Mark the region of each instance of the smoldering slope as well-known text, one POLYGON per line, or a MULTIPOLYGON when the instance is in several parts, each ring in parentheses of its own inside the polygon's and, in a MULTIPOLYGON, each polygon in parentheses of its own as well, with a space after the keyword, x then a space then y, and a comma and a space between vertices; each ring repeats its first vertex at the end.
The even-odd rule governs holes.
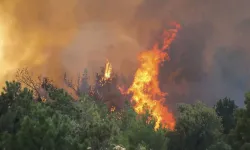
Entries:
POLYGON ((182 24, 182 29, 179 33, 177 38, 170 48, 170 53, 171 61, 164 64, 161 69, 160 83, 163 90, 169 93, 168 99, 168 103, 173 104, 177 102, 192 102, 195 100, 202 100, 212 105, 217 99, 228 96, 236 100, 238 104, 242 104, 244 92, 249 89, 248 80, 249 73, 247 68, 249 49, 249 27, 250 11, 247 7, 250 3, 248 0, 216 0, 211 1, 199 0, 130 0, 123 1, 111 0, 75 0, 71 1, 63 0, 51 0, 37 1, 17 0, 9 1, 5 0, 0 3, 4 6, 6 15, 16 22, 9 29, 14 29, 10 35, 16 37, 9 39, 19 40, 18 44, 8 49, 8 53, 5 53, 5 63, 18 64, 17 67, 29 66, 34 71, 51 77, 61 83, 62 73, 66 72, 73 76, 87 68, 88 68, 90 77, 94 76, 94 72, 98 71, 100 66, 104 64, 106 59, 110 60, 114 67, 115 71, 128 75, 134 74, 137 64, 136 56, 140 51, 148 48, 154 42, 161 31, 165 28, 167 23, 171 21, 176 21, 182 24), (29 51, 29 56, 22 59, 19 58, 29 51), (27 44, 29 48, 27 51, 27 44))

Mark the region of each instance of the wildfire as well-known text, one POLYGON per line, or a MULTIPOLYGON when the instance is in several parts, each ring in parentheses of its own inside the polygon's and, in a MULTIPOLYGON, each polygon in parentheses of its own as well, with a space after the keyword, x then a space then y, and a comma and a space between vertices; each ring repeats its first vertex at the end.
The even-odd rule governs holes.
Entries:
POLYGON ((112 70, 112 66, 110 62, 107 60, 105 67, 104 78, 104 80, 110 79, 112 70))
POLYGON ((159 71, 159 65, 165 60, 170 60, 168 53, 163 50, 166 50, 175 38, 179 28, 180 28, 180 25, 175 23, 175 28, 170 30, 164 31, 163 36, 164 39, 161 47, 158 43, 153 46, 152 50, 142 52, 139 56, 140 66, 137 70, 132 84, 128 90, 128 94, 129 93, 133 94, 132 99, 135 103, 134 107, 135 111, 139 114, 145 113, 144 106, 146 106, 151 113, 151 114, 156 120, 155 130, 159 128, 161 123, 163 128, 173 129, 175 125, 175 120, 172 113, 169 112, 168 107, 164 106, 165 98, 164 98, 167 93, 160 92, 158 77, 159 71))

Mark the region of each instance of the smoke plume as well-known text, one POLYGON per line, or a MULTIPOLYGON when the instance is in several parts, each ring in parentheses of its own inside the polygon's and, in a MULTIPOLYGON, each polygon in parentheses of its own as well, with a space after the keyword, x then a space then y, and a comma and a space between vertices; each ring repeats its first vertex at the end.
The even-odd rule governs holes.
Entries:
POLYGON ((214 1, 196 0, 128 0, 124 1, 110 0, 45 0, 41 1, 27 0, 1 0, 0 5, 0 85, 7 79, 13 79, 15 72, 17 68, 28 67, 35 73, 51 77, 58 84, 62 84, 63 72, 68 72, 72 77, 88 68, 90 78, 95 74, 108 58, 113 66, 114 70, 127 76, 133 75, 137 67, 137 54, 151 46, 161 32, 170 21, 177 21, 182 25, 182 29, 170 49, 171 62, 165 62, 161 69, 160 83, 162 89, 169 93, 168 102, 173 104, 177 102, 191 102, 198 99, 213 104, 217 99, 229 96, 236 100, 239 105, 243 103, 243 93, 249 90, 248 70, 250 47, 248 40, 250 36, 250 19, 249 0, 218 0, 214 1))

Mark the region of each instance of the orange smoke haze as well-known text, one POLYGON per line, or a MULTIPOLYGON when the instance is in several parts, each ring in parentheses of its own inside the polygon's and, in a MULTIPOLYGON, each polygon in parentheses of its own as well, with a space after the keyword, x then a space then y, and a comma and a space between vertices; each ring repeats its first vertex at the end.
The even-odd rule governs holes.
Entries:
MULTIPOLYGON (((93 73, 98 70, 105 57, 111 58, 113 62, 118 62, 114 67, 119 68, 121 64, 122 58, 131 58, 134 52, 125 54, 118 57, 113 57, 118 53, 114 49, 119 48, 120 52, 128 48, 135 52, 138 47, 137 41, 124 33, 121 23, 110 22, 109 18, 114 18, 114 11, 108 12, 100 17, 96 17, 96 13, 101 11, 98 1, 93 2, 89 0, 45 0, 41 1, 25 0, 13 0, 9 1, 5 0, 0 2, 0 85, 1 87, 6 80, 13 80, 17 69, 27 67, 34 73, 48 76, 54 80, 57 84, 61 84, 61 80, 63 77, 63 72, 67 72, 71 75, 77 74, 87 68, 93 73), (80 33, 80 46, 76 41, 80 33), (105 52, 109 50, 112 52, 105 52)), ((141 1, 134 1, 126 2, 126 5, 112 1, 105 2, 105 10, 110 7, 111 9, 115 7, 120 10, 124 6, 133 10, 141 1)), ((131 14, 127 13, 125 18, 130 18, 131 14)))
POLYGON ((170 45, 175 38, 178 30, 181 26, 179 24, 175 24, 175 29, 171 29, 167 31, 164 31, 163 38, 163 46, 159 47, 159 43, 155 44, 152 50, 142 52, 139 56, 140 66, 136 72, 135 77, 133 83, 129 89, 128 88, 128 93, 132 93, 132 98, 135 103, 134 109, 138 114, 144 113, 144 105, 148 108, 151 114, 156 120, 155 129, 159 129, 161 123, 164 128, 173 129, 175 125, 175 121, 172 113, 170 113, 167 106, 164 106, 166 93, 161 92, 159 85, 158 77, 159 73, 159 65, 165 60, 169 60, 169 56, 167 52, 163 51, 168 49, 170 45))
POLYGON ((28 67, 38 74, 43 74, 45 73, 55 79, 62 72, 60 64, 60 56, 57 56, 63 48, 68 45, 72 36, 73 36, 77 27, 76 19, 72 12, 77 1, 73 0, 69 2, 58 0, 46 0, 42 1, 24 0, 13 0, 9 1, 5 0, 0 2, 0 67, 1 70, 0 75, 0 87, 6 79, 12 80, 18 68, 28 67), (58 5, 59 1, 61 3, 60 8, 58 5))
MULTIPOLYGON (((86 68, 88 69, 89 77, 93 79, 96 73, 105 62, 107 57, 112 65, 114 71, 129 76, 133 75, 138 66, 136 59, 137 55, 141 50, 148 49, 160 31, 165 28, 165 23, 170 21, 175 20, 183 24, 183 28, 194 27, 199 34, 193 34, 191 29, 189 33, 183 33, 184 42, 178 45, 185 45, 189 55, 185 55, 185 59, 198 60, 193 64, 200 64, 203 69, 209 74, 214 74, 214 55, 220 45, 224 45, 241 42, 246 48, 246 55, 249 55, 248 35, 246 35, 245 29, 240 33, 235 28, 245 20, 249 19, 250 9, 248 8, 250 1, 246 0, 219 0, 217 4, 211 1, 177 0, 128 0, 124 1, 110 0, 31 0, 0 0, 0 86, 2 86, 6 80, 10 80, 14 79, 15 73, 18 68, 28 67, 33 73, 50 77, 59 85, 63 84, 63 73, 66 72, 72 78, 82 72, 86 68), (212 29, 205 27, 201 29, 194 26, 203 22, 210 24, 212 29), (202 39, 203 31, 211 33, 210 37, 202 39), (200 52, 200 57, 194 58, 192 57, 200 52), (196 50, 190 53, 191 48, 196 50)), ((187 70, 191 70, 196 73, 198 69, 189 61, 182 63, 189 66, 187 70)), ((222 85, 221 78, 212 76, 210 80, 218 84, 222 85)), ((171 92, 179 91, 184 85, 180 84, 177 89, 171 86, 171 92)), ((197 86, 194 90, 207 86, 196 84, 202 86, 197 86)), ((174 58, 183 59, 177 54, 174 58)), ((188 81, 184 82, 188 85, 193 84, 188 81)), ((215 94, 210 93, 204 97, 210 96, 215 94)), ((187 86, 191 92, 192 87, 187 86)), ((183 64, 180 68, 184 71, 183 64)), ((182 93, 189 93, 187 90, 182 93)), ((185 98, 178 98, 182 101, 185 98)), ((177 99, 173 98, 175 103, 177 99)), ((179 52, 183 51, 178 48, 179 52)))

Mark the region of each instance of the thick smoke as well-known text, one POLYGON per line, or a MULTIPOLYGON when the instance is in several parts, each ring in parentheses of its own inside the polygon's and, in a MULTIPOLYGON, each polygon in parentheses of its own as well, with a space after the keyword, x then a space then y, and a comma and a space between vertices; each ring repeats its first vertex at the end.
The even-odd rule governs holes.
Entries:
MULTIPOLYGON (((2 0, 0 4, 0 32, 3 25, 6 30, 4 37, 4 59, 0 61, 0 68, 3 73, 0 76, 0 84, 5 80, 4 76, 12 77, 17 68, 27 66, 37 73, 52 77, 59 84, 65 70, 72 76, 88 68, 91 78, 100 66, 104 64, 106 59, 110 60, 116 71, 130 77, 135 71, 137 64, 136 56, 142 50, 149 48, 170 21, 177 21, 182 25, 182 29, 170 49, 171 61, 164 64, 161 69, 160 83, 163 90, 169 93, 168 102, 172 104, 179 102, 191 102, 198 99, 205 101, 212 105, 216 100, 225 96, 230 96, 242 105, 243 100, 243 93, 249 89, 248 78, 249 48, 250 27, 249 23, 250 17, 249 0, 216 0, 211 1, 203 0, 130 0, 123 1, 111 0, 45 0, 41 1, 27 0, 2 0)), ((2 54, 0 47, 0 59, 2 54)))
POLYGON ((215 104, 215 101, 226 96, 228 96, 236 101, 240 105, 242 105, 244 100, 244 93, 250 89, 249 80, 249 58, 249 50, 250 46, 248 42, 250 28, 248 11, 245 5, 250 2, 244 1, 225 1, 221 0, 210 4, 204 1, 194 2, 191 6, 191 0, 187 8, 183 8, 186 12, 178 17, 182 20, 184 25, 178 36, 178 38, 172 46, 170 50, 170 55, 173 59, 169 62, 166 62, 162 68, 160 80, 162 84, 162 88, 169 92, 168 101, 171 105, 177 102, 192 102, 196 100, 201 100, 211 105, 215 104), (192 15, 192 12, 197 13, 192 15))
POLYGON ((169 92, 169 98, 168 102, 174 103, 186 101, 191 102, 201 98, 201 91, 197 91, 203 86, 201 82, 206 80, 207 73, 204 67, 204 51, 206 47, 206 42, 212 37, 214 28, 211 23, 207 22, 192 24, 188 26, 184 26, 182 30, 178 33, 178 38, 172 45, 169 53, 171 57, 170 62, 165 62, 161 70, 160 79, 162 88, 169 92))
POLYGON ((0 53, 2 54, 2 58, 0 58, 0 66, 1 70, 0 79, 0 84, 2 84, 6 78, 13 79, 13 77, 17 68, 28 67, 38 74, 44 74, 49 75, 56 79, 62 74, 61 57, 59 55, 64 47, 68 45, 76 31, 78 26, 77 19, 73 13, 77 2, 76 0, 69 1, 63 0, 45 0, 41 1, 25 0, 4 0, 0 2, 0 27, 4 28, 4 31, 0 33, 2 42, 0 53))

